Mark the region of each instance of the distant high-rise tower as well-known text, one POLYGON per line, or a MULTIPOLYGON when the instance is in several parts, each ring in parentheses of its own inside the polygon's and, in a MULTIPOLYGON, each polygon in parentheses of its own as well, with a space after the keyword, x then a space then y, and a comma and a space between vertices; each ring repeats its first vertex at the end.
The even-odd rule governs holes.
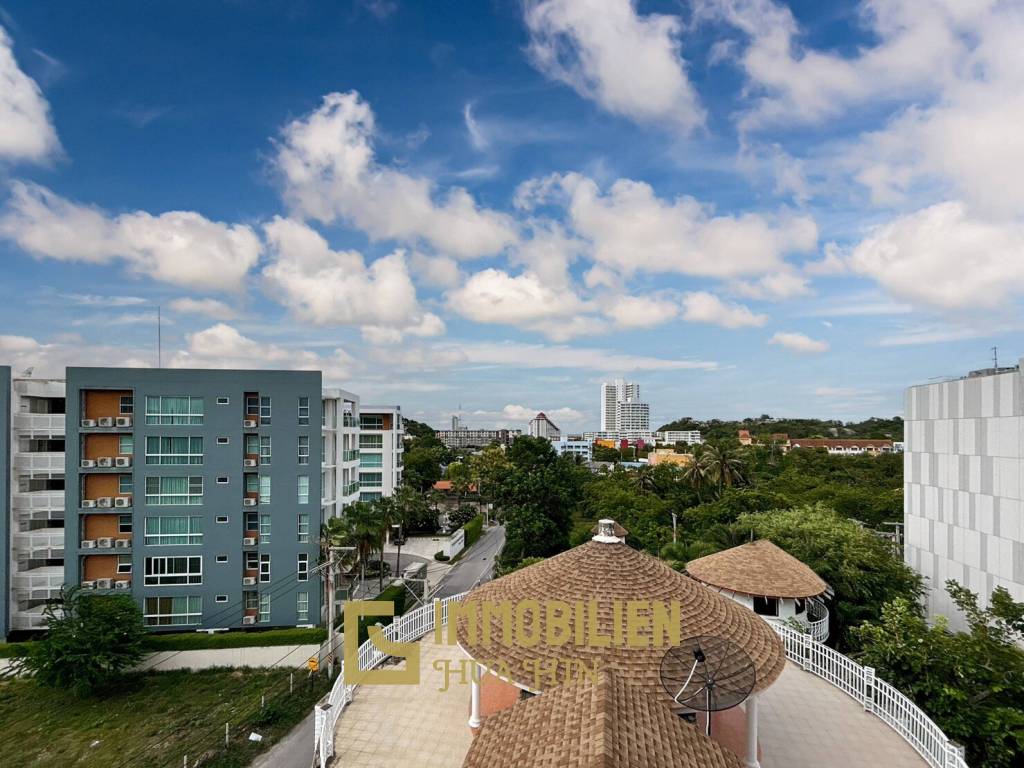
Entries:
POLYGON ((640 385, 636 383, 629 383, 620 378, 614 381, 602 383, 601 392, 601 432, 645 432, 649 431, 649 406, 640 401, 640 385))

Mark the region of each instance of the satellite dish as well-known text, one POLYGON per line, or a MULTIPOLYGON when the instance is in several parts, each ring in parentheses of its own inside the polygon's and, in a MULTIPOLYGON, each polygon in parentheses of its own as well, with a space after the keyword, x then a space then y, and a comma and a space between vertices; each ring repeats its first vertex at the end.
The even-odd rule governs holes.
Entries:
POLYGON ((709 736, 711 732, 711 712, 729 709, 743 702, 753 690, 756 680, 756 669, 748 654, 732 641, 716 636, 699 636, 685 639, 680 645, 669 648, 663 657, 660 668, 660 677, 663 685, 674 702, 691 709, 708 713, 706 731, 709 736))

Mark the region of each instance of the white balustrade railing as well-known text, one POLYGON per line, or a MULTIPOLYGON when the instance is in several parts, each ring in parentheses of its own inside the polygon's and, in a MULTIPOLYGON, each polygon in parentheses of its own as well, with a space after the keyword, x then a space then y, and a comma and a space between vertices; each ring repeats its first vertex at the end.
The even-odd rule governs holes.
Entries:
POLYGON ((814 639, 820 642, 824 642, 828 639, 829 633, 829 612, 827 607, 824 602, 816 598, 810 598, 807 602, 806 614, 807 622, 807 630, 814 639))
POLYGON ((63 472, 65 468, 65 454, 61 452, 27 452, 14 455, 14 465, 15 469, 30 471, 63 472))
POLYGON ((772 622, 771 625, 782 638, 788 659, 805 670, 829 682, 862 704, 865 712, 875 715, 892 728, 934 768, 968 768, 960 747, 954 744, 930 718, 908 698, 886 682, 875 677, 875 669, 860 665, 845 655, 814 640, 812 635, 772 622))
POLYGON ((14 426, 18 431, 59 435, 65 434, 65 414, 53 414, 19 413, 14 416, 14 426))
MULTIPOLYGON (((321 766, 327 766, 327 760, 334 754, 334 734, 337 721, 344 709, 352 700, 358 685, 345 683, 344 663, 341 663, 338 677, 326 699, 314 708, 315 754, 321 766)), ((410 642, 421 638, 434 629, 435 615, 435 603, 427 603, 405 614, 383 629, 384 639, 394 642, 410 642)), ((367 640, 358 649, 358 666, 360 670, 370 670, 380 665, 388 656, 377 649, 371 640, 367 640)), ((460 601, 468 593, 464 592, 440 600, 442 625, 447 622, 448 606, 453 602, 460 601)))

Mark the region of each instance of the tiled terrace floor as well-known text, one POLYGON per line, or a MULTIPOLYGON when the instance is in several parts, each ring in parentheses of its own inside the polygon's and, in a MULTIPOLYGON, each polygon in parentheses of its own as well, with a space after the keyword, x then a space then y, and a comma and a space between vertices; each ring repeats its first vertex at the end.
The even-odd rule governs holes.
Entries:
MULTIPOLYGON (((453 685, 445 692, 439 691, 445 674, 433 668, 435 659, 456 662, 464 656, 456 646, 435 646, 432 633, 421 642, 421 685, 365 686, 357 690, 353 701, 338 720, 335 742, 336 757, 333 765, 342 768, 460 768, 471 741, 468 721, 469 685, 453 685)), ((781 677, 761 697, 759 730, 763 768, 925 768, 925 763, 909 745, 879 719, 864 712, 861 706, 832 685, 788 663, 781 677)))

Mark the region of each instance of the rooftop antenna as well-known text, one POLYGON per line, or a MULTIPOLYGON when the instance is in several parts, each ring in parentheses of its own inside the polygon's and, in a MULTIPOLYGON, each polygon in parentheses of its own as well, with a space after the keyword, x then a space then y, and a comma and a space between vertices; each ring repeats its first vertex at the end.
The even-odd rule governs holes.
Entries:
POLYGON ((161 307, 159 304, 157 308, 158 312, 158 368, 162 368, 162 328, 161 307))
POLYGON ((997 346, 993 346, 991 349, 993 356, 993 367, 998 370, 998 363, 997 346))

